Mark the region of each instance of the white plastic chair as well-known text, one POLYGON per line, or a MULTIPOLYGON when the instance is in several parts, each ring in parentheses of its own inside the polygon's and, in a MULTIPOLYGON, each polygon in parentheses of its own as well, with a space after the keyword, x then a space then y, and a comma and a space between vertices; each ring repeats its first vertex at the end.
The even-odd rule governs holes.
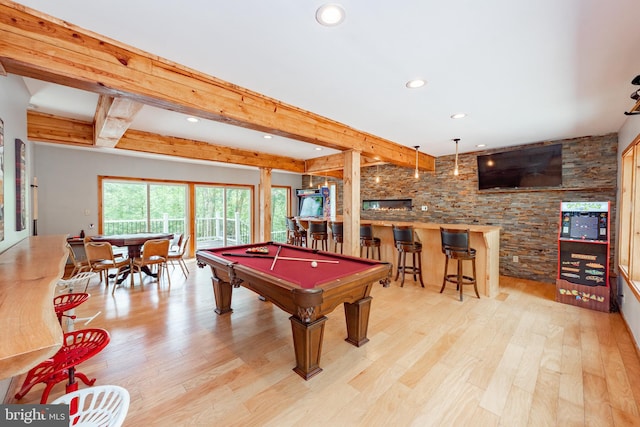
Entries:
POLYGON ((57 283, 58 288, 58 292, 86 292, 89 284, 92 279, 97 277, 100 275, 95 272, 88 272, 80 272, 68 279, 59 279, 57 283), (84 289, 79 289, 84 285, 84 289))
POLYGON ((122 425, 128 412, 130 401, 130 396, 127 390, 123 387, 112 385, 103 385, 78 390, 64 395, 53 401, 51 404, 68 404, 70 408, 70 426, 92 426, 117 427, 122 425))

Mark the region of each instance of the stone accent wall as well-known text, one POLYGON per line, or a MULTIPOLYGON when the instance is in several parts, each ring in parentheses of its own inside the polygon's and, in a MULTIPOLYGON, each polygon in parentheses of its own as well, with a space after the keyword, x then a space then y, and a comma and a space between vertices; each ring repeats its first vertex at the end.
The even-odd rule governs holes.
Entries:
MULTIPOLYGON (((557 276, 558 234, 560 219, 560 202, 565 201, 611 201, 611 266, 613 266, 613 251, 615 247, 615 223, 617 154, 617 133, 556 141, 551 141, 501 149, 459 154, 459 176, 453 176, 454 155, 436 158, 436 172, 422 173, 418 181, 413 177, 414 170, 387 165, 376 167, 363 168, 361 172, 361 199, 388 199, 413 198, 413 210, 404 212, 361 212, 362 220, 371 219, 444 223, 495 225, 501 227, 500 274, 515 277, 554 283, 557 276), (547 188, 478 191, 476 155, 555 143, 562 143, 563 169, 563 187, 547 188), (375 182, 376 173, 380 175, 380 183, 375 182), (513 256, 518 256, 519 263, 513 262, 513 256), (427 206, 428 211, 422 211, 421 206, 427 206)), ((342 212, 342 181, 329 180, 337 185, 337 211, 342 212)), ((308 184, 308 176, 302 182, 308 184)))

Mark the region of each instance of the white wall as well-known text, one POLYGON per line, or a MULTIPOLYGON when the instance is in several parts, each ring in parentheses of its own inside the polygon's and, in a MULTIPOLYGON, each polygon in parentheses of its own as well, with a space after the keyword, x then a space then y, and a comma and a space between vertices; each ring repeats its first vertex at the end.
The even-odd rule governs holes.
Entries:
MULTIPOLYGON (((15 210, 16 203, 15 180, 15 138, 21 139, 27 146, 27 166, 26 177, 30 176, 29 170, 31 166, 30 156, 31 152, 31 147, 26 138, 26 111, 30 96, 21 78, 10 75, 8 76, 0 76, 0 118, 4 124, 4 149, 3 166, 4 170, 2 188, 4 196, 4 238, 0 243, 0 252, 4 251, 29 235, 29 228, 23 231, 17 232, 15 210)), ((4 397, 8 389, 10 379, 0 380, 0 400, 4 397)), ((4 319, 0 319, 0 334, 5 326, 4 319)), ((27 196, 27 208, 30 213, 30 198, 27 196)))
MULTIPOLYGON (((0 243, 0 253, 29 235, 29 229, 18 232, 16 230, 16 216, 15 209, 16 203, 15 180, 15 140, 20 139, 27 144, 27 169, 25 173, 25 178, 29 178, 29 171, 31 167, 31 146, 26 139, 26 111, 30 96, 21 78, 11 75, 4 77, 0 77, 0 118, 4 123, 4 152, 3 163, 4 175, 3 182, 4 204, 4 238, 0 243)), ((27 210, 30 214, 30 198, 27 194, 27 210)), ((29 214, 29 223, 31 218, 29 214)))
MULTIPOLYGON (((256 220, 254 227, 257 232, 259 214, 258 197, 259 171, 255 169, 224 167, 167 160, 149 159, 120 155, 96 149, 76 149, 58 145, 37 143, 33 145, 35 164, 33 173, 38 179, 38 234, 65 234, 78 235, 82 229, 88 235, 97 234, 98 214, 98 175, 108 176, 146 178, 214 183, 254 185, 254 216, 256 220), (91 230, 89 224, 95 224, 95 228, 91 230)), ((272 185, 290 186, 294 195, 296 188, 301 188, 301 176, 296 174, 281 173, 274 171, 272 175, 272 185)))
MULTIPOLYGON (((633 293, 628 287, 619 274, 617 283, 618 285, 618 303, 622 314, 634 338, 637 348, 640 347, 640 303, 633 293)), ((629 116, 619 131, 618 136, 618 164, 621 165, 621 154, 640 133, 640 115, 635 116, 629 116)), ((619 166, 618 171, 618 193, 620 192, 621 186, 621 169, 619 166)), ((618 205, 616 211, 620 213, 620 196, 617 197, 618 205)), ((619 220, 615 222, 619 225, 619 220)))

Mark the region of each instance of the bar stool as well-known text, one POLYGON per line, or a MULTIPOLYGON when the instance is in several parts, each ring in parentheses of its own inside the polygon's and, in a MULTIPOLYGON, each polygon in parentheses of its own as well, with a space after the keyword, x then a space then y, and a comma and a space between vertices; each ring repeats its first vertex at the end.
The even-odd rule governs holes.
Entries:
POLYGON ((343 254, 343 222, 330 222, 331 233, 334 244, 334 252, 338 253, 337 252, 337 245, 340 244, 340 253, 343 254))
POLYGON ((402 286, 403 288, 405 272, 409 272, 412 273, 415 281, 419 278, 420 284, 424 288, 421 263, 422 243, 415 239, 413 227, 409 226, 400 226, 392 225, 395 246, 398 251, 398 263, 397 274, 395 280, 397 281, 402 272, 401 288, 402 286), (412 256, 413 266, 406 266, 406 254, 411 252, 412 256))
POLYGON ((294 217, 286 217, 287 229, 287 243, 298 246, 307 246, 307 231, 300 226, 297 222, 294 217))
POLYGON ((85 329, 64 333, 62 346, 52 357, 38 364, 29 371, 20 390, 15 396, 18 401, 27 394, 33 386, 39 383, 45 383, 46 385, 39 403, 46 404, 51 389, 58 383, 68 379, 66 387, 66 394, 78 390, 78 384, 75 379, 79 378, 88 386, 93 385, 96 379, 89 380, 85 374, 75 371, 76 366, 94 356, 104 349, 111 339, 108 333, 105 329, 85 329))
POLYGON ((381 239, 373 236, 373 228, 371 224, 361 224, 360 229, 360 241, 361 251, 360 255, 362 258, 362 252, 365 247, 366 249, 366 258, 369 258, 369 252, 371 248, 371 256, 375 258, 375 248, 377 248, 378 256, 378 260, 381 260, 381 239))
POLYGON ((318 249, 317 247, 318 241, 320 241, 322 250, 326 251, 327 249, 328 236, 327 225, 327 220, 321 221, 310 221, 308 231, 310 237, 312 241, 312 249, 318 249))
POLYGON ((477 287, 476 272, 476 250, 470 247, 469 230, 447 229, 440 227, 441 236, 442 250, 446 257, 443 282, 440 293, 442 293, 447 282, 455 283, 460 294, 460 301, 463 301, 463 285, 473 285, 477 298, 480 298, 477 287), (472 263, 473 277, 463 275, 462 269, 463 269, 462 261, 468 261, 469 259, 472 263), (448 274, 448 265, 449 259, 457 260, 457 274, 448 274))
POLYGON ((72 313, 66 314, 64 312, 71 311, 90 298, 90 294, 86 293, 66 293, 54 297, 53 302, 55 311, 60 324, 62 327, 62 317, 65 316, 71 321, 67 326, 67 330, 73 323, 76 318, 76 315, 72 313))

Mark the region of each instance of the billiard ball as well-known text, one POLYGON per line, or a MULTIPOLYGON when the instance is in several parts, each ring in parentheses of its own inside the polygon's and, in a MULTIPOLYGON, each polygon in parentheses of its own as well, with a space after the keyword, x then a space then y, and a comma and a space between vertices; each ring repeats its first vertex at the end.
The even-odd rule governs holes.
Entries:
POLYGON ((311 267, 316 268, 318 264, 316 261, 312 261, 311 263, 311 267))

